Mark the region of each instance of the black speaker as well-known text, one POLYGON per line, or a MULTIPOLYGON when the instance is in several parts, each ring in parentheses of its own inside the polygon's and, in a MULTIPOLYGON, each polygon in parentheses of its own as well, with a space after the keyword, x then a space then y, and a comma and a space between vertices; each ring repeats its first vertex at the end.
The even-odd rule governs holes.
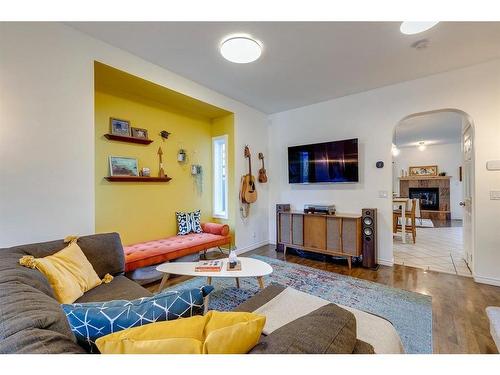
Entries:
POLYGON ((287 212, 291 211, 291 205, 289 204, 276 204, 276 249, 274 250, 282 252, 284 251, 284 247, 283 245, 279 243, 279 213, 282 212, 287 212))
POLYGON ((377 240, 376 236, 377 230, 377 209, 364 208, 366 209, 362 209, 362 266, 366 268, 371 268, 375 269, 378 268, 377 259, 377 240))

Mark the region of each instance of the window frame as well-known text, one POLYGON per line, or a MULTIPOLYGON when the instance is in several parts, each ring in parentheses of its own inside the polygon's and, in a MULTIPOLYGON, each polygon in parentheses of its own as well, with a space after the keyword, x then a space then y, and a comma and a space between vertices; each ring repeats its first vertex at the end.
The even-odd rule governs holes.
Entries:
POLYGON ((227 220, 229 215, 228 198, 229 179, 228 158, 228 135, 226 134, 224 135, 212 137, 212 169, 213 167, 212 176, 212 193, 213 197, 212 208, 212 217, 215 218, 227 220), (217 165, 218 159, 216 156, 217 148, 222 143, 225 145, 224 150, 224 156, 226 163, 226 174, 224 190, 224 197, 222 197, 225 202, 225 211, 216 211, 216 203, 220 201, 221 197, 217 195, 219 195, 219 188, 217 185, 217 179, 222 171, 222 165, 217 165))

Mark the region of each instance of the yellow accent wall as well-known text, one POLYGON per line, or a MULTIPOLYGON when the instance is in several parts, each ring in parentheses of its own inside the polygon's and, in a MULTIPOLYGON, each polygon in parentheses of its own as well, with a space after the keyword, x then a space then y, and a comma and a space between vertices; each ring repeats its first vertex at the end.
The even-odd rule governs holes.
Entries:
MULTIPOLYGON (((233 113, 228 115, 212 119, 212 137, 228 135, 228 171, 234 171, 235 166, 234 165, 234 117, 233 113)), ((237 201, 237 197, 239 193, 235 188, 234 173, 229 173, 228 180, 228 207, 229 211, 227 220, 219 219, 214 219, 214 221, 230 225, 233 244, 235 244, 235 232, 234 232, 236 217, 237 201)))
POLYGON ((165 88, 105 65, 95 62, 95 212, 96 232, 118 232, 124 245, 176 235, 177 230, 175 212, 201 209, 203 221, 216 221, 212 216, 212 136, 228 134, 229 204, 230 211, 227 223, 234 229, 236 202, 234 183, 234 117, 232 113, 165 88), (134 182, 109 182, 103 178, 109 175, 109 156, 137 157, 139 168, 150 167, 152 176, 157 176, 159 171, 158 146, 162 147, 165 173, 173 179, 167 183, 153 182, 144 183, 134 182), (132 127, 146 128, 153 142, 149 146, 108 140, 103 135, 110 132, 110 117, 128 120, 132 127), (202 165, 202 190, 191 173, 191 164, 202 165), (187 160, 183 164, 176 161, 179 148, 186 150, 187 160), (168 130, 171 134, 165 142, 159 135, 161 130, 168 130))

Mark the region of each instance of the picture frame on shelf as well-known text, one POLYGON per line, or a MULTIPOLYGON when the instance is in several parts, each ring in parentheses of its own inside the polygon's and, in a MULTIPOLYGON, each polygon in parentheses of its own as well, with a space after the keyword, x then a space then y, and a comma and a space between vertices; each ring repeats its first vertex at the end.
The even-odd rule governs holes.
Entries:
POLYGON ((134 127, 131 127, 131 133, 132 137, 142 139, 148 139, 148 130, 146 129, 134 127))
POLYGON ((109 158, 110 176, 139 176, 138 160, 134 158, 110 156, 109 158))
POLYGON ((131 136, 131 130, 130 121, 125 120, 111 117, 110 120, 110 130, 111 134, 115 135, 124 136, 131 136))
POLYGON ((413 177, 422 176, 427 176, 429 177, 438 176, 438 166, 436 165, 432 165, 430 166, 410 166, 409 169, 409 176, 413 177))

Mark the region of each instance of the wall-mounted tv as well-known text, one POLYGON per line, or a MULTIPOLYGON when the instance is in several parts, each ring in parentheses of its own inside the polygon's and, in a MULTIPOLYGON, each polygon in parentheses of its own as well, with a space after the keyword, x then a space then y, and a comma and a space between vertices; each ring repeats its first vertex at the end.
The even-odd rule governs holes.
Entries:
POLYGON ((358 139, 353 139, 312 144, 288 147, 288 161, 289 183, 298 184, 321 183, 354 183, 359 181, 358 172, 358 139))

